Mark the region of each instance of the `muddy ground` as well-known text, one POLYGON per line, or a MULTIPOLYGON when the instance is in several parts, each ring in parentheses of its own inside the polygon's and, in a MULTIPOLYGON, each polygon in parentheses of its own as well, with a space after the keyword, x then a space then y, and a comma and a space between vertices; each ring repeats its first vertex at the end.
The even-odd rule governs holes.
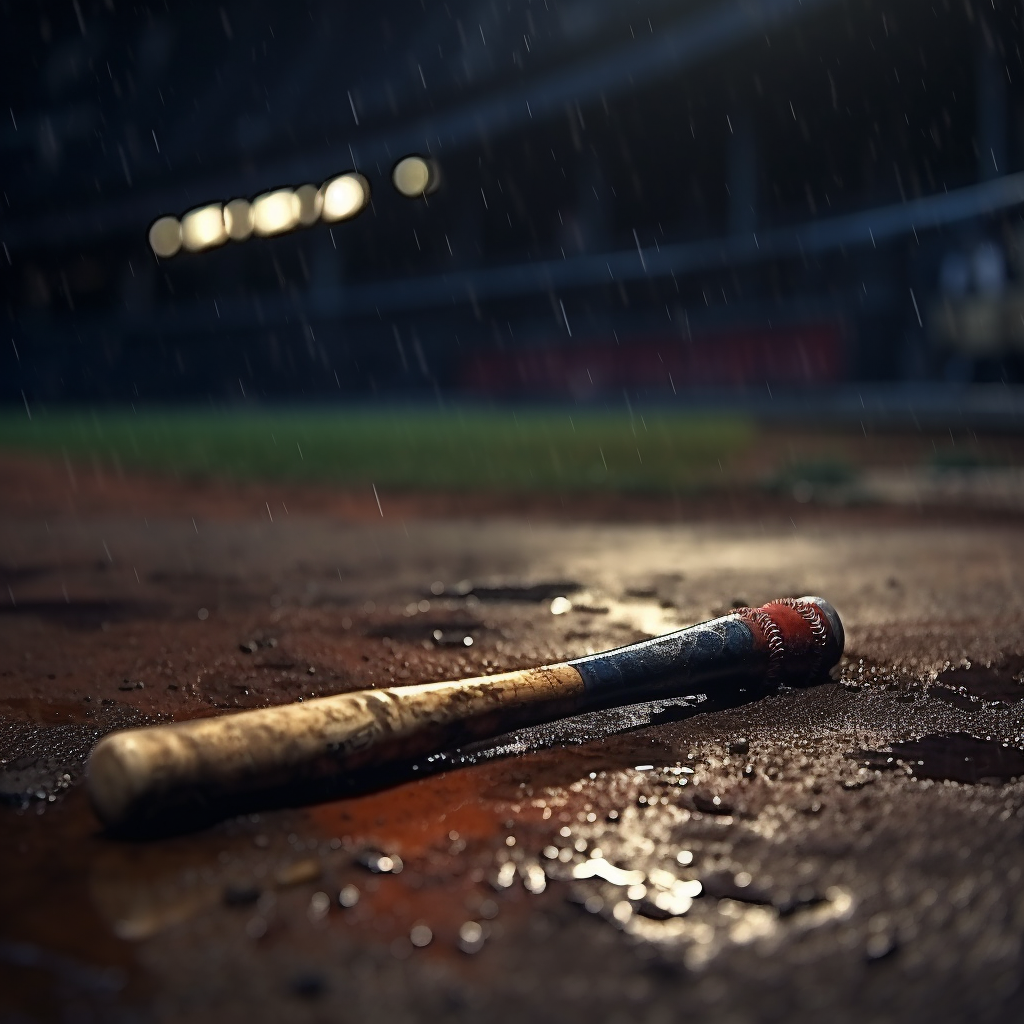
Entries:
POLYGON ((0 506, 0 1021, 153 1021, 806 1021, 1011 1020, 1024 1016, 1024 782, 1024 518, 1010 510, 971 505, 841 506, 740 492, 681 500, 550 501, 381 494, 380 512, 371 494, 102 478, 84 469, 4 457, 0 506), (172 837, 125 841, 102 833, 83 790, 83 762, 96 739, 113 728, 227 712, 372 686, 476 675, 582 655, 783 595, 824 594, 847 624, 847 653, 833 680, 707 713, 682 701, 627 708, 513 733, 472 750, 454 751, 320 804, 263 810, 172 837), (551 600, 562 595, 573 610, 554 616, 551 600))

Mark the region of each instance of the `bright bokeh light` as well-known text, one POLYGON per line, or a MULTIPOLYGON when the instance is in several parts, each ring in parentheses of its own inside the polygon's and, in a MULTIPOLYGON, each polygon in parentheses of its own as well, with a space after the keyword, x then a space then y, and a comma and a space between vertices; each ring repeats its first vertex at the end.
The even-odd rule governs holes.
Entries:
POLYGON ((369 184, 363 176, 355 172, 349 172, 327 182, 322 189, 322 216, 325 221, 335 222, 354 216, 362 210, 369 200, 369 184))
POLYGON ((155 255, 160 258, 170 258, 178 253, 182 245, 181 223, 174 216, 164 216, 156 220, 149 229, 149 243, 155 255))
POLYGON ((320 217, 323 199, 319 189, 315 185, 305 184, 296 189, 296 195, 299 201, 299 223, 303 226, 310 226, 320 217))
POLYGON ((182 246, 190 252, 198 252, 224 243, 227 238, 221 204, 212 204, 191 211, 182 217, 181 228, 182 246))
POLYGON ((252 210, 254 231, 258 235, 266 237, 289 231, 299 224, 301 202, 296 193, 290 189, 282 189, 259 196, 254 202, 252 210))
POLYGON ((410 198, 416 198, 435 189, 437 181, 437 172, 430 162, 419 156, 407 156, 396 164, 392 173, 392 178, 395 188, 403 195, 410 198))
POLYGON ((233 241, 243 241, 249 238, 253 232, 253 216, 252 205, 246 199, 240 198, 229 201, 224 208, 224 223, 227 234, 233 241))
MULTIPOLYGON (((320 219, 333 223, 355 216, 369 203, 370 187, 366 178, 353 170, 332 179, 319 188, 312 184, 305 184, 295 189, 280 189, 261 195, 251 202, 243 198, 233 199, 224 205, 212 204, 192 210, 179 220, 170 216, 161 217, 150 227, 149 240, 154 253, 160 258, 169 258, 184 248, 193 253, 222 244, 228 239, 244 241, 254 234, 264 237, 282 234, 300 226, 310 226, 320 219)), ((425 172, 428 185, 431 171, 429 166, 425 172)), ((415 178, 402 178, 416 186, 415 178)))

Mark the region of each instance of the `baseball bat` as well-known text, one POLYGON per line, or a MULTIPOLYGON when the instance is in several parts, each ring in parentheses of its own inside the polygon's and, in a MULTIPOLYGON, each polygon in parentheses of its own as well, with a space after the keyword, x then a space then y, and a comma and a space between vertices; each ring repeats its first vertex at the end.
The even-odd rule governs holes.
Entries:
POLYGON ((840 659, 845 641, 842 624, 832 605, 817 596, 773 601, 757 609, 740 608, 724 616, 653 639, 563 663, 477 678, 359 691, 282 706, 111 733, 96 743, 87 765, 88 788, 95 812, 107 827, 120 828, 184 809, 224 804, 244 799, 258 804, 261 793, 316 786, 355 769, 423 756, 462 742, 487 738, 516 728, 590 710, 718 691, 752 699, 783 683, 802 685, 814 682, 840 659))

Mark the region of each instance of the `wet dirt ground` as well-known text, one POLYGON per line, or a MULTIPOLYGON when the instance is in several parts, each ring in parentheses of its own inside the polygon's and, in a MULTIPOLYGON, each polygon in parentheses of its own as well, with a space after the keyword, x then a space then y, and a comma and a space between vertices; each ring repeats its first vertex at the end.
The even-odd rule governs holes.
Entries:
POLYGON ((737 493, 690 501, 543 502, 397 495, 341 494, 275 486, 224 487, 97 477, 86 470, 4 457, 0 501, 0 1021, 513 1021, 950 1021, 1019 1019, 1024 1013, 1024 699, 1024 520, 1007 510, 823 505, 737 493), (476 675, 579 656, 780 596, 819 592, 837 606, 847 628, 847 653, 834 678, 737 708, 664 701, 540 726, 369 780, 327 802, 265 810, 178 835, 132 841, 105 836, 91 813, 83 784, 83 762, 96 739, 113 728, 227 712, 366 687, 476 675), (551 614, 555 597, 567 597, 572 610, 551 614))

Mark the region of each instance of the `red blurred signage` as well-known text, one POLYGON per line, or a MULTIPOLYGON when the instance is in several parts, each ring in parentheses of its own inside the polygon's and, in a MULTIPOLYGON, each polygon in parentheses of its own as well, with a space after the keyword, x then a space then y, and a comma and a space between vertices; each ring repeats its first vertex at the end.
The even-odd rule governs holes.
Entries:
POLYGON ((670 392, 701 387, 736 388, 770 385, 805 387, 841 381, 845 368, 842 325, 826 322, 773 328, 732 329, 680 338, 676 336, 622 338, 619 344, 598 342, 548 348, 509 350, 480 355, 468 364, 463 381, 468 390, 495 393, 585 394, 624 388, 670 392))

